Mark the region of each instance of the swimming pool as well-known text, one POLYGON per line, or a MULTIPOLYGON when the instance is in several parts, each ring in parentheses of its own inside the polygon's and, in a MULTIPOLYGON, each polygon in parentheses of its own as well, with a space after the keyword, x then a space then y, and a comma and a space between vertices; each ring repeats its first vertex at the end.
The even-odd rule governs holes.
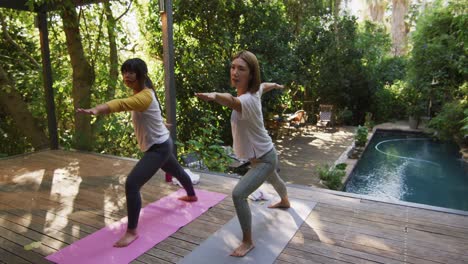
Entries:
POLYGON ((399 200, 449 208, 468 211, 468 166, 461 158, 458 147, 455 143, 435 141, 423 134, 409 133, 396 131, 376 130, 369 144, 354 168, 344 187, 344 191, 353 193, 370 195, 375 197, 393 200, 399 200))

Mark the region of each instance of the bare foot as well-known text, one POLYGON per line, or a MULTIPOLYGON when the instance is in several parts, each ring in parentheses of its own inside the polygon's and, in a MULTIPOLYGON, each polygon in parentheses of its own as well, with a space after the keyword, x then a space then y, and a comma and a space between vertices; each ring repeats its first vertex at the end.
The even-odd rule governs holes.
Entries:
POLYGON ((137 234, 136 230, 134 231, 128 231, 121 237, 119 241, 117 241, 114 245, 114 247, 126 247, 138 238, 138 234, 137 234))
POLYGON ((254 248, 254 244, 252 243, 241 242, 243 243, 230 254, 230 255, 236 257, 241 257, 245 256, 248 252, 254 248))
POLYGON ((281 201, 275 204, 272 204, 267 207, 269 208, 290 208, 290 203, 289 201, 285 201, 281 200, 281 201))
POLYGON ((197 196, 193 195, 195 196, 183 196, 178 198, 178 200, 180 200, 188 202, 194 202, 198 200, 197 196))

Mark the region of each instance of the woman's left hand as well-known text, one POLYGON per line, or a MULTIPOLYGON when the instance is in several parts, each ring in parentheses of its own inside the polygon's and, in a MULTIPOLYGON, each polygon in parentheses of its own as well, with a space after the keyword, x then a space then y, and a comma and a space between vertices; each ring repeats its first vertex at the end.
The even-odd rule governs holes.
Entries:
POLYGON ((284 85, 282 85, 275 83, 275 89, 284 89, 284 85))

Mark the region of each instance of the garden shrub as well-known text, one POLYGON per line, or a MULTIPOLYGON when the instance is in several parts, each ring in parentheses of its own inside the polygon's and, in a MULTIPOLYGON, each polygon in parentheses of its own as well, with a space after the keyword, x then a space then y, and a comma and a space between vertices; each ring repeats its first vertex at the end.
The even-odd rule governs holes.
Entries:
POLYGON ((436 137, 441 140, 454 140, 460 143, 464 140, 463 124, 463 120, 467 119, 466 115, 468 115, 467 104, 463 104, 459 102, 452 102, 444 105, 440 113, 429 122, 428 127, 437 130, 436 137))
POLYGON ((222 146, 224 143, 220 138, 220 136, 216 128, 213 124, 216 117, 212 116, 199 118, 205 125, 202 127, 196 127, 197 132, 200 136, 188 141, 184 144, 177 141, 178 151, 182 156, 193 152, 198 154, 201 158, 205 166, 211 171, 225 172, 232 161, 222 146))
POLYGON ((345 176, 346 172, 344 171, 345 165, 343 169, 343 165, 332 167, 329 165, 320 165, 316 167, 320 178, 328 188, 335 190, 339 190, 342 186, 342 178, 345 176))

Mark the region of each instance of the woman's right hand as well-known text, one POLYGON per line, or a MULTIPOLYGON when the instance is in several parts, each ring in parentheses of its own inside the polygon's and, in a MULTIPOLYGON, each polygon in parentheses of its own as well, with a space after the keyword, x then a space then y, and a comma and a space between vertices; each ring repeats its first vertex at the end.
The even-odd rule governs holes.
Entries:
POLYGON ((97 114, 97 109, 93 108, 88 109, 78 108, 76 109, 76 113, 79 113, 91 115, 97 115, 98 113, 97 114))
POLYGON ((207 102, 212 101, 214 101, 216 98, 216 93, 214 92, 210 93, 195 93, 195 97, 196 96, 201 99, 207 102))

